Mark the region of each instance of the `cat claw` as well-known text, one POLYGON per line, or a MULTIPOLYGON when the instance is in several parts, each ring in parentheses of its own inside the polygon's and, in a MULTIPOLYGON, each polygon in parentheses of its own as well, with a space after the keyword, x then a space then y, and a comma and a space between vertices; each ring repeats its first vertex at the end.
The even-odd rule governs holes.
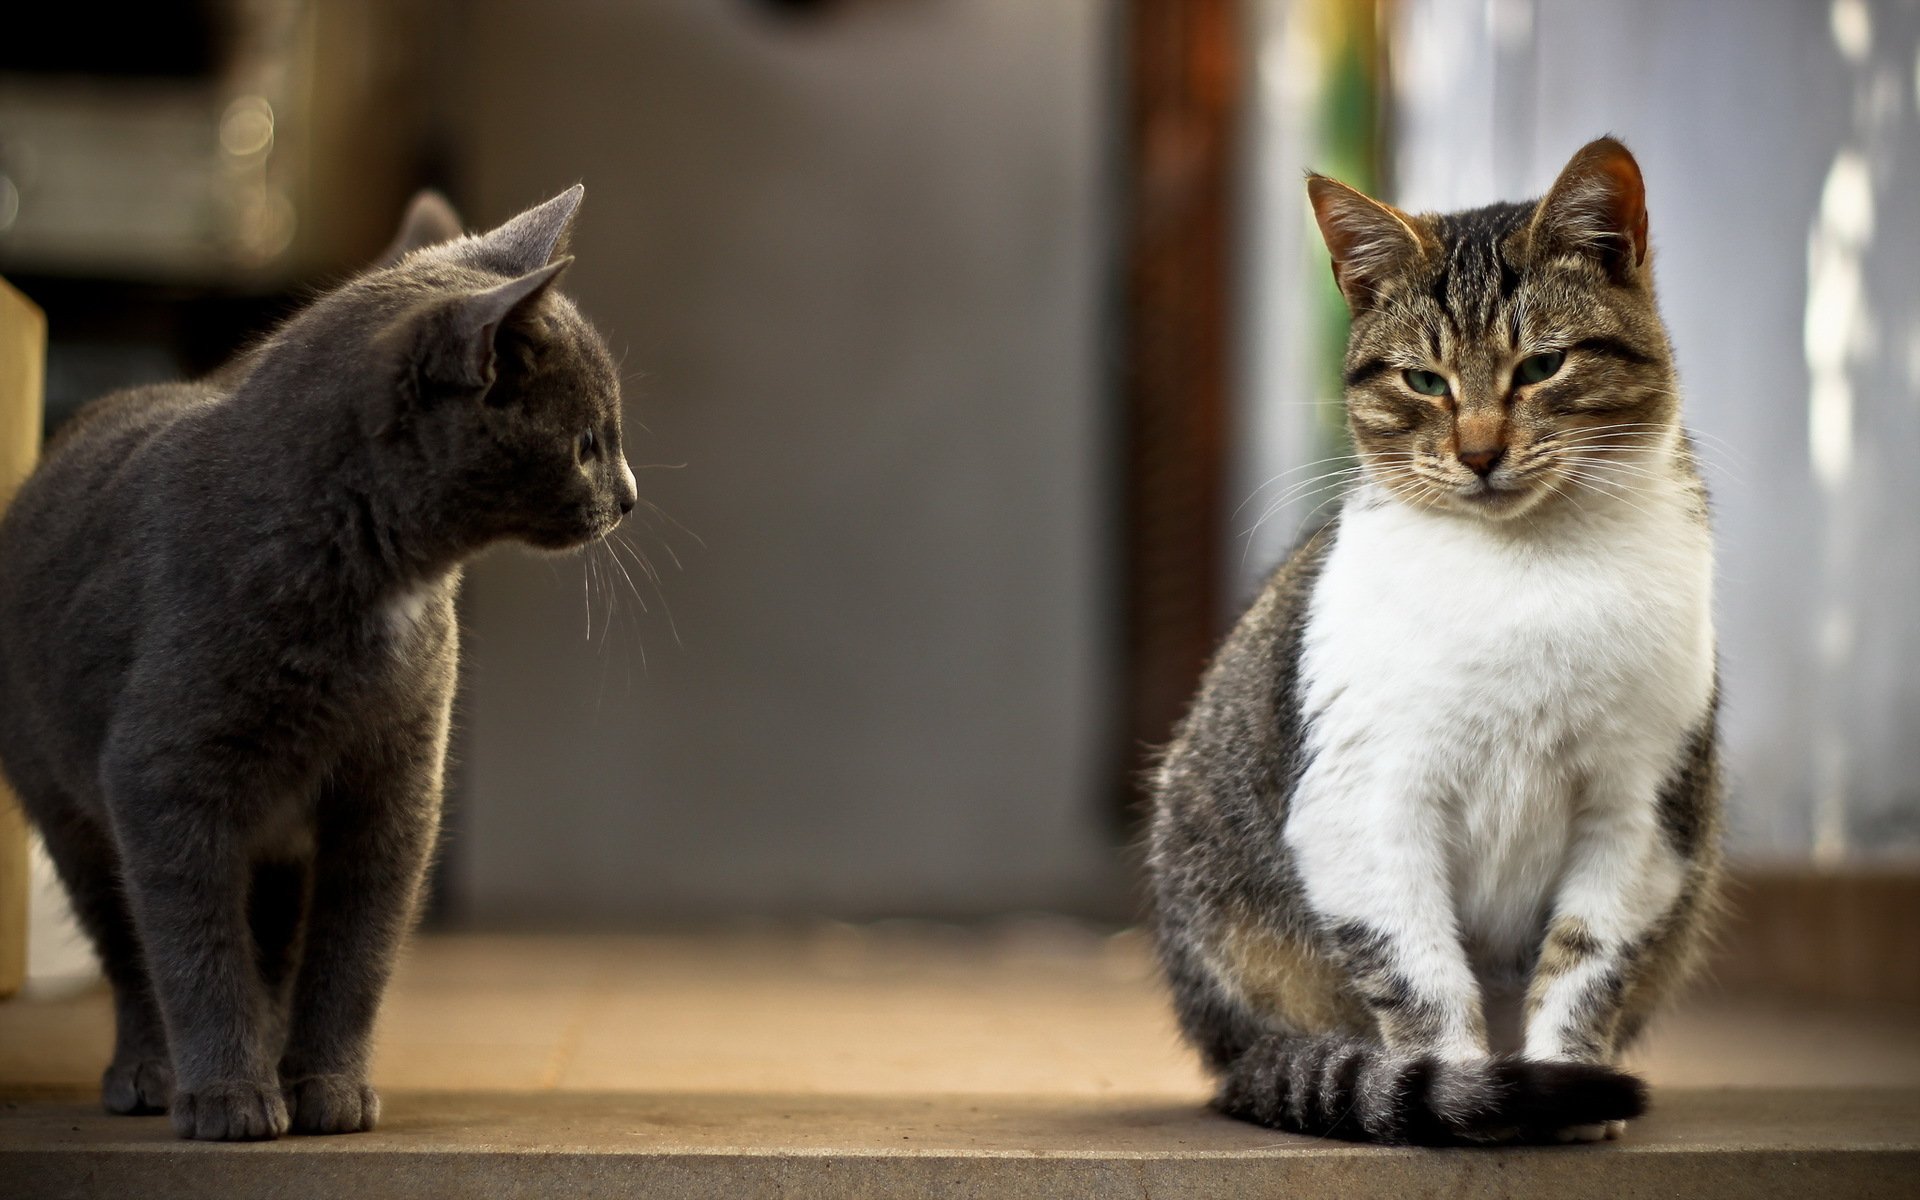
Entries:
POLYGON ((270 1140, 286 1132, 289 1126, 288 1110, 278 1087, 245 1081, 214 1083, 199 1089, 176 1091, 170 1113, 176 1133, 183 1138, 215 1141, 270 1140))
POLYGON ((380 1105, 377 1093, 363 1081, 353 1076, 337 1074, 321 1074, 289 1081, 283 1084, 285 1100, 290 1112, 293 1132, 303 1134, 334 1134, 371 1131, 378 1120, 380 1105))
POLYGON ((102 1103, 107 1112, 118 1115, 146 1115, 167 1112, 174 1087, 171 1066, 165 1058, 137 1058, 113 1061, 102 1076, 102 1103))

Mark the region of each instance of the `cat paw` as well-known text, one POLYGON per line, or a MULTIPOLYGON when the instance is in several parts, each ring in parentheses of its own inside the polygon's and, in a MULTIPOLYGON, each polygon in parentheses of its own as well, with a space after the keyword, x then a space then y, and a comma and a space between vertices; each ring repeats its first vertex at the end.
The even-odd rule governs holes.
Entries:
POLYGON ((171 1064, 163 1058, 136 1058, 113 1061, 102 1076, 102 1103, 107 1112, 118 1115, 149 1115, 167 1111, 174 1088, 171 1064))
POLYGON ((333 1134, 369 1131, 375 1127, 381 1107, 377 1093, 363 1081, 353 1076, 337 1074, 321 1074, 288 1081, 282 1085, 294 1132, 302 1134, 333 1134))
POLYGON ((1561 1143, 1590 1143, 1617 1140, 1623 1136, 1627 1126, 1626 1120, 1611 1120, 1604 1122, 1571 1126, 1555 1131, 1554 1140, 1561 1143))
POLYGON ((1554 1135, 1554 1140, 1561 1143, 1594 1143, 1607 1139, 1607 1123, 1593 1123, 1566 1127, 1557 1130, 1554 1135))
POLYGON ((175 1130, 181 1138, 218 1141, 265 1140, 276 1138, 288 1130, 290 1116, 278 1086, 257 1084, 249 1081, 231 1081, 210 1084, 197 1089, 176 1091, 169 1113, 175 1130))

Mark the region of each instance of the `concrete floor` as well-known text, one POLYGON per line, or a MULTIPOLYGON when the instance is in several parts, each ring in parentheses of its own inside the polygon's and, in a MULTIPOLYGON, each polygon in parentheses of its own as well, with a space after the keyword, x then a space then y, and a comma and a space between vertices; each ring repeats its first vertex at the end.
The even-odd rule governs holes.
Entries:
POLYGON ((1458 1185, 1474 1193, 1630 1195, 1684 1188, 1695 1194, 1920 1194, 1920 1012, 1880 1009, 1814 1010, 1770 1000, 1698 999, 1658 1025, 1635 1063, 1655 1086, 1655 1111, 1615 1146, 1487 1152, 1384 1151, 1289 1138, 1205 1113, 1205 1080, 1175 1036, 1140 938, 1038 919, 975 930, 912 924, 689 936, 437 936, 417 940, 386 1002, 375 1075, 387 1101, 381 1131, 352 1138, 290 1139, 271 1147, 187 1147, 170 1140, 164 1121, 101 1116, 91 1093, 107 1051, 111 1021, 104 993, 0 1003, 0 1176, 38 1181, 20 1195, 89 1194, 119 1178, 151 1195, 241 1193, 296 1169, 377 1195, 540 1195, 550 1190, 854 1194, 862 1190, 1051 1195, 1104 1194, 1117 1187, 1256 1191, 1280 1178, 1351 1196, 1458 1185))

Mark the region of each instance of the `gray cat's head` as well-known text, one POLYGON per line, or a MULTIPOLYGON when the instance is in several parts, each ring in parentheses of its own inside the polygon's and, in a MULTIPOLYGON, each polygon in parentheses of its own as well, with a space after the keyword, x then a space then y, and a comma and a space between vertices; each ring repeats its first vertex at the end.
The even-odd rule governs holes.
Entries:
POLYGON ((279 348, 291 371, 329 369, 360 410, 360 429, 373 441, 385 471, 429 500, 415 511, 433 527, 418 532, 429 544, 470 548, 506 538, 557 551, 607 535, 637 503, 636 482, 623 454, 620 379, 601 337, 554 284, 573 259, 562 252, 584 190, 577 186, 485 233, 463 236, 452 209, 430 192, 415 199, 399 236, 380 266, 323 298, 281 334, 279 348))
POLYGON ((1355 449, 1369 476, 1408 504, 1501 519, 1523 514, 1555 494, 1578 487, 1611 493, 1649 470, 1638 462, 1677 437, 1678 403, 1668 340, 1654 300, 1642 174, 1622 144, 1604 137, 1578 151, 1543 200, 1448 214, 1408 214, 1321 175, 1309 178, 1308 192, 1353 317, 1345 365, 1346 407, 1355 449))

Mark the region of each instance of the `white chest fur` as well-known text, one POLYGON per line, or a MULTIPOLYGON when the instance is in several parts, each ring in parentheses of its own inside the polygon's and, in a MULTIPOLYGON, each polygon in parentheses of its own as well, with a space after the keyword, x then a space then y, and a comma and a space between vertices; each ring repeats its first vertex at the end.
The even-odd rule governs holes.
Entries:
POLYGON ((1313 757, 1294 799, 1286 839, 1300 857, 1310 896, 1331 912, 1391 920, 1393 906, 1379 895, 1398 883, 1381 871, 1440 872, 1438 886, 1452 897, 1460 935, 1482 961, 1507 960, 1538 944, 1578 809, 1596 804, 1639 805, 1650 822, 1658 789, 1709 704, 1714 675, 1709 537, 1679 484, 1636 495, 1631 504, 1587 498, 1539 517, 1498 523, 1417 509, 1379 496, 1348 504, 1314 594, 1301 667, 1313 757))
POLYGON ((445 579, 432 579, 413 583, 389 596, 380 609, 380 618, 389 638, 398 643, 412 638, 443 598, 445 589, 445 579))

